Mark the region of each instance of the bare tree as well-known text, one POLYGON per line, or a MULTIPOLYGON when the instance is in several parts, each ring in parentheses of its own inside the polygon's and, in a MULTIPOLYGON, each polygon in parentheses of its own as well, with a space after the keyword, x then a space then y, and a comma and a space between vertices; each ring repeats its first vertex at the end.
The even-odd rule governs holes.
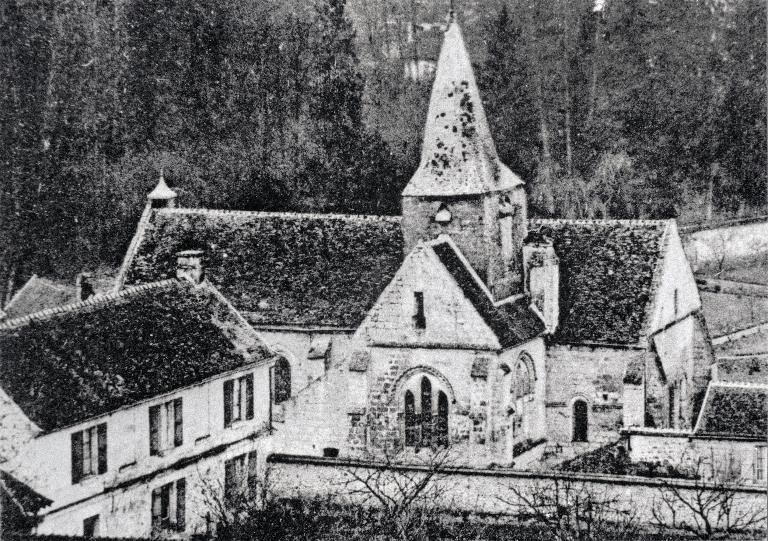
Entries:
POLYGON ((511 498, 498 498, 504 503, 518 510, 518 518, 532 520, 547 531, 551 539, 562 541, 595 541, 632 538, 638 533, 639 525, 635 506, 624 498, 611 494, 606 490, 576 480, 556 479, 534 481, 530 484, 510 485, 511 498))
POLYGON ((747 533, 762 528, 766 520, 764 504, 752 501, 746 496, 739 494, 741 464, 730 454, 725 460, 717 460, 713 451, 709 456, 701 455, 692 461, 693 486, 685 487, 669 482, 659 489, 659 494, 654 499, 652 509, 653 523, 663 530, 681 530, 689 532, 701 539, 729 539, 738 534, 747 533))
POLYGON ((445 476, 445 469, 450 467, 450 454, 447 448, 421 449, 415 458, 419 463, 414 465, 414 457, 406 451, 394 452, 384 452, 381 459, 374 462, 347 467, 344 488, 348 495, 363 505, 374 505, 381 509, 382 527, 403 541, 426 538, 428 527, 436 522, 440 509, 438 503, 448 490, 437 482, 445 476), (408 453, 408 464, 403 460, 408 453))

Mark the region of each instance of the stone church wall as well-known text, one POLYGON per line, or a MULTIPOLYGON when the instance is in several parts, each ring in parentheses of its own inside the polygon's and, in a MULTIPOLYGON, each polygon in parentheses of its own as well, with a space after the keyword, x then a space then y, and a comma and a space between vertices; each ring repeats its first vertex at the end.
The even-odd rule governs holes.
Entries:
POLYGON ((584 399, 588 405, 588 429, 589 441, 598 443, 612 441, 618 438, 618 432, 623 426, 623 380, 627 365, 631 360, 644 357, 645 351, 621 348, 557 345, 550 345, 547 349, 547 371, 546 414, 549 439, 556 442, 570 442, 572 438, 573 415, 573 401, 579 398, 584 399))
POLYGON ((282 355, 289 361, 291 368, 291 395, 294 396, 323 375, 328 367, 339 363, 347 355, 351 332, 327 332, 263 330, 257 328, 257 331, 264 341, 276 352, 282 355), (329 340, 330 344, 327 356, 309 355, 314 346, 318 346, 320 350, 329 340))

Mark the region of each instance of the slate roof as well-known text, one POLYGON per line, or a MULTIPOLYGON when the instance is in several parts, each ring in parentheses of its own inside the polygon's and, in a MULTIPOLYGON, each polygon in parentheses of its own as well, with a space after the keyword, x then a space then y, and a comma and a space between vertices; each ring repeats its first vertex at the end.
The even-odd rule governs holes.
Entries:
POLYGON ((524 297, 500 304, 495 303, 476 277, 467 267, 451 243, 444 241, 439 241, 431 244, 432 249, 458 284, 465 296, 472 304, 497 337, 502 348, 509 348, 526 342, 542 334, 546 327, 537 314, 532 311, 529 307, 530 300, 524 297))
POLYGON ((768 386, 762 385, 728 383, 710 383, 695 431, 696 435, 703 435, 727 437, 755 438, 766 439, 766 399, 768 395, 768 386))
POLYGON ((724 382, 749 383, 757 383, 768 384, 768 355, 748 355, 744 356, 739 356, 718 358, 716 365, 716 380, 724 382))
POLYGON ((139 238, 135 253, 127 255, 125 284, 142 284, 175 276, 176 252, 193 248, 204 250, 205 276, 254 324, 315 327, 320 326, 356 328, 403 261, 403 242, 399 217, 383 217, 205 210, 201 209, 152 210, 147 222, 138 231, 139 238))
POLYGON ((76 288, 54 283, 50 280, 33 275, 16 293, 4 308, 5 315, 7 319, 17 318, 46 309, 70 303, 76 301, 76 288))
POLYGON ((420 166, 403 192, 403 196, 451 196, 486 193, 490 191, 505 190, 524 184, 521 179, 499 161, 462 34, 458 24, 452 22, 446 31, 437 66, 425 127, 420 166))
POLYGON ((24 483, 20 481, 10 474, 4 471, 0 470, 0 490, 4 491, 19 508, 23 512, 28 515, 34 515, 41 509, 48 506, 53 503, 53 501, 41 495, 24 483))
POLYGON ((245 321, 210 284, 204 283, 196 287, 187 282, 170 280, 127 289, 117 294, 95 297, 83 302, 42 312, 0 324, 0 386, 32 421, 46 432, 86 420, 148 398, 196 383, 219 374, 271 357, 271 353, 245 321))
POLYGON ((530 220, 529 231, 551 238, 560 261, 559 325, 553 338, 560 343, 636 344, 641 341, 655 287, 654 282, 664 254, 664 243, 668 222, 643 220, 530 220))

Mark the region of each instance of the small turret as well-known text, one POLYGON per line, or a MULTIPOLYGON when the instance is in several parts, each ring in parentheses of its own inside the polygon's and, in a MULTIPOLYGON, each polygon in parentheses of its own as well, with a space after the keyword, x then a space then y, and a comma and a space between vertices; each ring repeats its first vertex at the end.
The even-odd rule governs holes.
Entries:
POLYGON ((175 208, 176 204, 177 193, 170 188, 169 188, 164 179, 163 171, 161 169, 158 183, 154 189, 147 195, 148 203, 151 208, 175 208))

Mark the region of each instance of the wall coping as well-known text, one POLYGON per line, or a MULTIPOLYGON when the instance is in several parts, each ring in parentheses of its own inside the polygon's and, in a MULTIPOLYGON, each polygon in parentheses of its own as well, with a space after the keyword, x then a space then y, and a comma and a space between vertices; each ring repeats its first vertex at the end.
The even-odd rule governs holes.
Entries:
POLYGON ((756 216, 731 219, 695 222, 680 226, 681 233, 690 234, 697 232, 741 225, 745 225, 763 222, 768 222, 768 215, 760 215, 756 216))
POLYGON ((641 437, 674 438, 685 438, 689 440, 718 440, 740 442, 755 442, 766 443, 765 437, 757 436, 738 436, 726 434, 710 433, 696 433, 689 431, 683 431, 664 429, 638 428, 623 429, 620 434, 627 437, 637 436, 641 437))
MULTIPOLYGON (((695 480, 662 478, 647 478, 635 476, 622 476, 605 474, 566 472, 558 472, 515 470, 507 468, 487 469, 464 466, 458 467, 443 467, 436 469, 438 473, 463 476, 495 477, 501 479, 564 480, 588 482, 598 484, 632 486, 663 487, 672 487, 684 489, 707 489, 716 491, 725 489, 720 485, 695 480)), ((387 468, 395 471, 412 472, 428 472, 433 470, 428 465, 409 464, 388 464, 382 461, 348 458, 334 458, 276 453, 268 456, 266 460, 268 464, 287 464, 337 468, 387 468)), ((765 494, 765 487, 742 486, 734 487, 735 492, 754 494, 765 494)))

